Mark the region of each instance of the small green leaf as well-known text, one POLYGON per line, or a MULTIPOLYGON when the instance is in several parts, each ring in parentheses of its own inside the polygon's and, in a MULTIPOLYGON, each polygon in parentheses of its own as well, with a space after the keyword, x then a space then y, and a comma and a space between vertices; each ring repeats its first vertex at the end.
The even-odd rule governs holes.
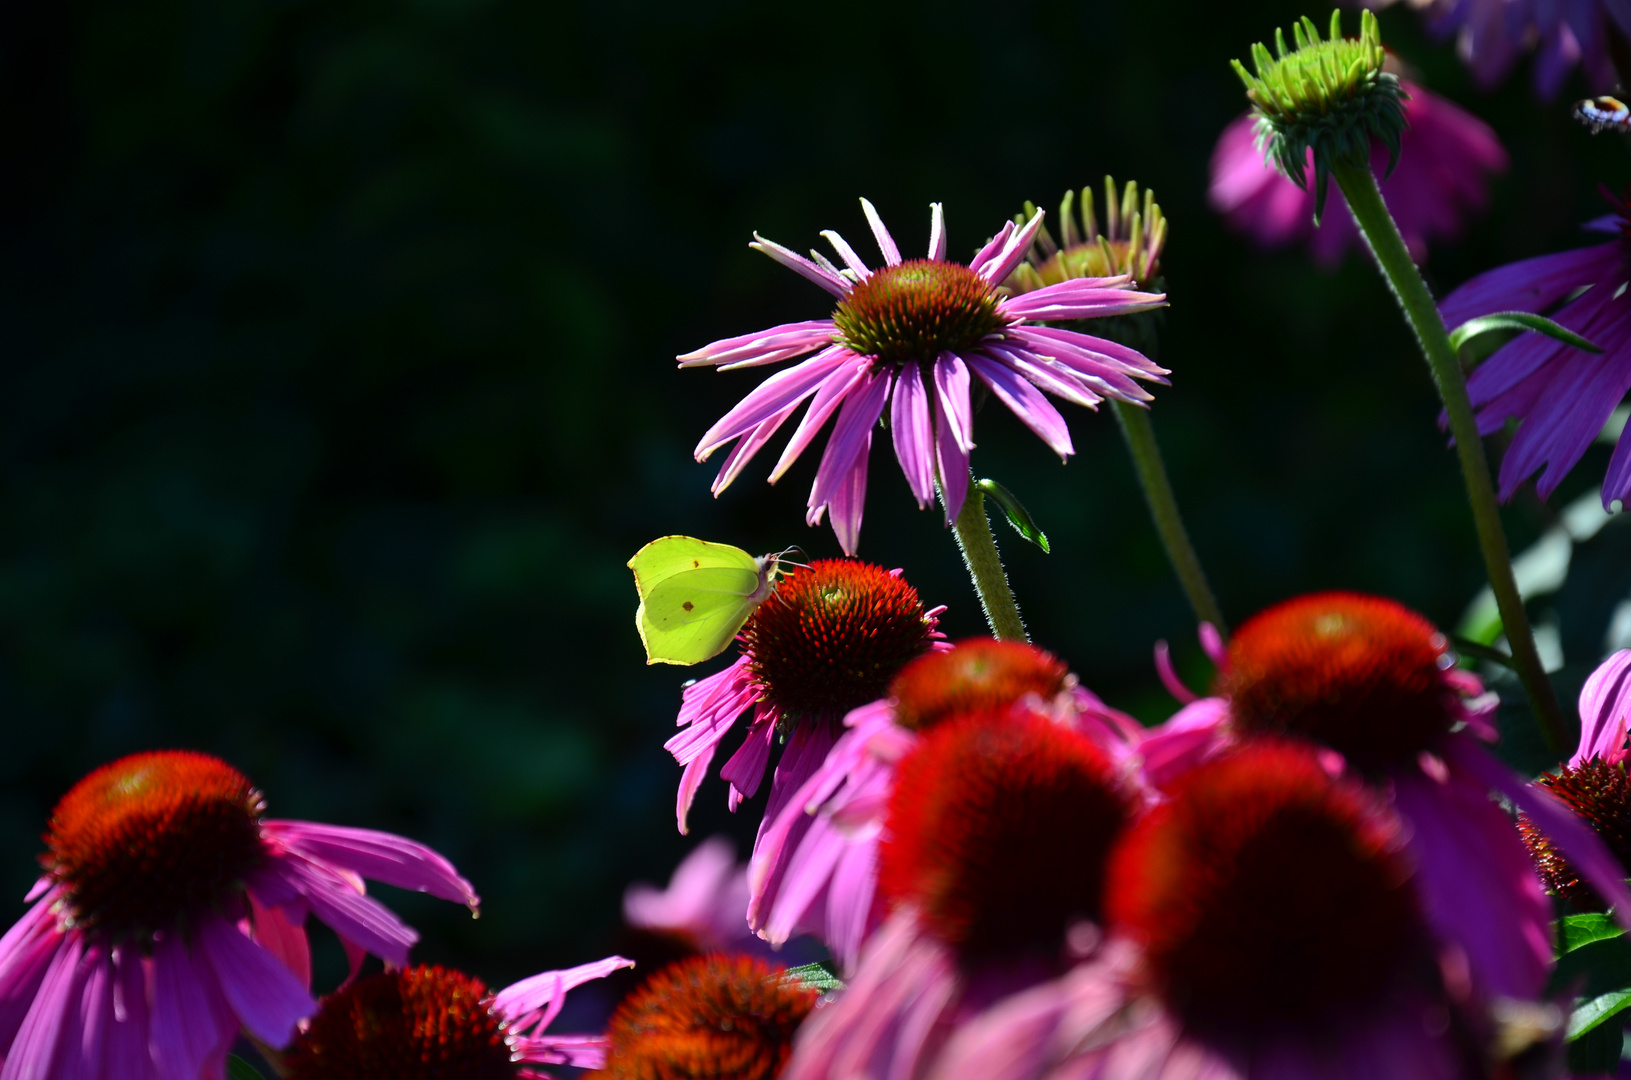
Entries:
POLYGON ((844 984, 827 964, 818 962, 787 969, 782 975, 786 981, 797 982, 808 988, 824 993, 844 989, 844 984))
POLYGON ((1595 942, 1620 937, 1625 933, 1610 916, 1602 913, 1591 913, 1564 916, 1557 924, 1558 950, 1560 955, 1569 953, 1595 942))
POLYGON ((1496 313, 1467 321, 1455 329, 1450 336, 1452 347, 1458 352, 1467 341, 1484 333, 1500 330, 1533 330, 1569 345, 1594 353, 1603 353, 1602 348, 1551 320, 1531 313, 1513 311, 1496 313))
POLYGON ((1570 1034, 1567 1051, 1569 1074, 1575 1076, 1601 1076, 1611 1074, 1616 1068, 1621 1058, 1624 1046, 1624 1031, 1619 1023, 1598 1023, 1586 1030, 1577 1038, 1570 1034))
POLYGON ((1047 536, 1035 523, 1029 513, 1014 495, 996 481, 989 479, 980 479, 976 486, 982 493, 996 501, 1002 508, 1010 524, 1020 535, 1040 548, 1046 553, 1052 553, 1047 536))
POLYGON ((1567 1037, 1571 1042, 1588 1033, 1609 1019, 1631 1007, 1631 988, 1607 993, 1583 1002, 1576 1008, 1570 1018, 1567 1037))
POLYGON ((244 1059, 236 1055, 229 1055, 227 1062, 227 1072, 228 1080, 264 1080, 263 1076, 257 1069, 244 1059))

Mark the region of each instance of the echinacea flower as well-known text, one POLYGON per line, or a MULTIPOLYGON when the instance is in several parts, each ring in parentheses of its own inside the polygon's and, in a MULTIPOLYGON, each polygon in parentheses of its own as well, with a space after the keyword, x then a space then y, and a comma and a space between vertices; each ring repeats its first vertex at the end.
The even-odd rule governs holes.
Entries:
POLYGON ((220 1080, 229 1049, 240 1028, 269 1046, 283 1046, 316 1006, 308 992, 310 963, 303 923, 309 912, 337 932, 356 965, 367 952, 402 966, 418 935, 362 889, 362 877, 468 904, 474 911, 479 898, 444 858, 420 844, 384 832, 264 818, 262 797, 244 776, 216 758, 185 751, 159 751, 129 756, 95 770, 72 788, 54 809, 46 837, 45 872, 29 895, 34 905, 0 940, 0 1044, 8 1078, 114 1075, 131 1080, 220 1080))
MULTIPOLYGON (((757 607, 741 633, 741 656, 725 670, 686 687, 677 723, 685 729, 664 744, 683 768, 676 805, 679 830, 686 833, 689 808, 721 742, 750 709, 752 716, 744 742, 719 771, 729 784, 728 805, 732 811, 758 791, 777 741, 785 743, 771 781, 763 822, 775 821, 790 797, 823 762, 838 735, 842 718, 856 707, 879 699, 897 672, 911 660, 944 643, 936 621, 944 607, 925 610, 916 590, 898 574, 861 561, 819 559, 780 578, 772 595, 757 607)), ((753 856, 755 889, 778 880, 786 860, 764 851, 765 824, 761 825, 753 856)))
MULTIPOLYGON (((1584 685, 1578 702, 1582 728, 1579 746, 1567 764, 1537 780, 1595 831, 1619 862, 1623 874, 1631 864, 1631 779, 1627 773, 1627 730, 1631 720, 1631 650, 1619 650, 1595 670, 1584 685)), ((1520 827, 1547 889, 1582 907, 1601 908, 1604 901, 1553 843, 1526 818, 1520 818, 1520 827)))
MULTIPOLYGON (((1467 385, 1481 435, 1493 434, 1515 419, 1519 425, 1502 459, 1499 476, 1501 499, 1510 499, 1521 483, 1544 466, 1535 488, 1543 499, 1551 494, 1582 457, 1631 387, 1631 302, 1624 299, 1626 281, 1631 280, 1631 208, 1624 199, 1609 198, 1619 218, 1610 227, 1596 221, 1589 226, 1618 233, 1607 243, 1524 260, 1479 275, 1450 294, 1439 307, 1448 328, 1492 312, 1513 310, 1541 313, 1605 350, 1597 355, 1532 331, 1524 332, 1489 356, 1468 376, 1467 385)), ((1631 439, 1622 434, 1610 459, 1600 494, 1604 508, 1631 495, 1631 439)))
POLYGON ((1458 949, 1481 993, 1520 1000, 1537 999, 1552 965, 1551 908, 1512 820, 1489 796, 1495 791, 1512 802, 1611 899, 1621 920, 1631 919, 1631 900, 1611 854, 1561 803, 1516 775, 1483 746, 1495 740, 1494 699, 1474 676, 1456 668, 1446 640, 1425 618, 1390 600, 1353 593, 1332 592, 1301 596, 1260 613, 1241 627, 1228 644, 1212 698, 1196 701, 1146 739, 1146 782, 1167 789, 1192 768, 1234 745, 1261 737, 1301 739, 1315 746, 1332 770, 1353 775, 1391 795, 1394 809, 1409 826, 1406 844, 1416 871, 1424 918, 1438 939, 1458 949))
POLYGON ((794 1035, 814 1007, 819 994, 759 958, 717 953, 683 960, 656 973, 618 1007, 607 1027, 608 1052, 600 1078, 611 1080, 777 1080, 787 1065, 794 1035))
POLYGON ((888 805, 877 883, 891 913, 862 950, 859 964, 838 999, 817 1012, 800 1033, 786 1080, 853 1080, 919 1076, 957 1026, 999 998, 1056 977, 1099 944, 1103 912, 1106 859, 1113 843, 1141 807, 1141 797, 1125 783, 1111 759, 1089 739, 1048 716, 1001 710, 952 718, 930 729, 900 762, 888 805))
POLYGON ((1118 766, 1129 758, 1142 730, 1135 720, 1109 708, 1079 684, 1062 661, 1029 644, 976 637, 923 656, 904 667, 891 684, 884 699, 853 710, 844 720, 847 729, 820 765, 763 830, 760 849, 765 859, 752 865, 756 871, 784 853, 788 870, 779 881, 767 880, 755 888, 748 919, 768 942, 779 946, 801 927, 821 936, 845 971, 854 970, 862 945, 883 916, 877 898, 877 851, 898 764, 930 729, 961 715, 1009 710, 1020 716, 1043 712, 1095 742, 1118 766))
MULTIPOLYGON (((1617 0, 1408 0, 1409 5, 1422 11, 1430 34, 1440 40, 1454 36, 1458 53, 1481 89, 1490 90, 1502 81, 1525 52, 1535 49, 1534 89, 1542 98, 1553 99, 1567 74, 1579 63, 1583 66, 1589 83, 1599 91, 1612 89, 1618 81, 1609 45, 1610 35, 1631 35, 1631 10, 1617 0)), ((1369 7, 1387 7, 1395 0, 1368 0, 1369 7)))
POLYGON ((947 261, 947 234, 940 204, 933 204, 927 258, 906 260, 869 201, 861 203, 886 265, 874 271, 836 232, 824 231, 845 269, 814 252, 812 260, 756 235, 754 247, 837 297, 832 317, 787 324, 715 342, 678 358, 681 366, 752 367, 815 354, 768 378, 708 430, 694 451, 699 461, 736 441, 712 487, 717 495, 808 398, 809 407, 770 476, 773 483, 791 466, 830 417, 838 414, 807 503, 811 526, 826 513, 845 553, 856 552, 873 430, 888 405, 890 431, 898 460, 920 508, 929 505, 939 484, 949 525, 965 502, 973 437, 972 379, 977 379, 1064 459, 1075 452, 1064 419, 1044 395, 1049 394, 1093 409, 1107 397, 1141 404, 1151 397, 1135 380, 1162 382, 1166 372, 1132 349, 1084 334, 1038 326, 1034 322, 1088 319, 1146 310, 1165 304, 1164 296, 1135 291, 1126 276, 1076 279, 1012 298, 998 288, 1028 253, 1042 223, 1041 212, 1022 228, 1009 223, 966 265, 947 261))
MULTIPOLYGON (((1462 234, 1470 217, 1487 206, 1489 175, 1505 172, 1509 159, 1491 127, 1446 99, 1412 82, 1401 80, 1408 126, 1403 131, 1396 169, 1379 182, 1382 194, 1415 261, 1426 261, 1429 241, 1452 240, 1462 234)), ((1308 241, 1316 262, 1332 266, 1360 242, 1359 231, 1340 192, 1334 192, 1317 226, 1314 220, 1314 193, 1268 164, 1258 146, 1254 118, 1248 113, 1231 122, 1220 137, 1211 158, 1209 202, 1234 228, 1266 248, 1308 241)), ((1388 152, 1378 143, 1371 150, 1372 169, 1381 178, 1386 172, 1388 152)))
POLYGON ((1264 738, 1226 753, 1180 776, 1163 800, 1126 832, 1109 859, 1104 896, 1110 944, 1067 974, 1000 1001, 957 1033, 938 1057, 930 1079, 1032 1080, 1038 1077, 1218 1078, 1222 1080, 1474 1080, 1487 1074, 1477 1007, 1441 968, 1440 950, 1415 887, 1421 872, 1406 844, 1406 828, 1381 797, 1351 776, 1333 776, 1312 746, 1264 738))
POLYGON ((668 938, 676 946, 692 952, 751 951, 764 945, 747 924, 750 893, 747 867, 736 862, 734 845, 724 836, 714 836, 697 845, 677 866, 665 890, 642 883, 633 884, 624 892, 623 921, 631 930, 668 938))
POLYGON ((537 1065, 597 1068, 604 1063, 607 1041, 602 1035, 550 1035, 545 1030, 560 1012, 568 990, 633 964, 618 956, 564 970, 543 972, 493 994, 480 979, 436 965, 386 971, 357 980, 328 997, 282 1058, 282 1075, 291 1080, 412 1080, 442 1078, 465 1080, 508 1080, 551 1077, 537 1065))

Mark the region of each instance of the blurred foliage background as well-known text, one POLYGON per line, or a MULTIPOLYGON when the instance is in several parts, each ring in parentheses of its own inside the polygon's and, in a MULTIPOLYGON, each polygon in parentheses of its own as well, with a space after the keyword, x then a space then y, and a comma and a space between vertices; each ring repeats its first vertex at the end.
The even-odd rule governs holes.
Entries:
MULTIPOLYGON (((685 849, 671 813, 678 770, 664 752, 685 671, 643 666, 626 558, 647 539, 682 531, 764 552, 797 543, 814 556, 837 554, 830 532, 801 524, 813 453, 776 489, 760 464, 716 502, 690 447, 760 374, 675 370, 672 357, 716 338, 827 312, 824 294, 745 247, 752 230, 804 249, 827 227, 865 238, 856 196, 873 198, 905 248, 926 243, 929 201, 945 201, 954 254, 966 257, 1028 198, 1055 207, 1062 190, 1113 175, 1152 186, 1172 223, 1165 363, 1175 371, 1153 414, 1194 539, 1232 620, 1297 591, 1344 586, 1390 594, 1451 625, 1484 580, 1455 463, 1437 429, 1434 390, 1380 279, 1361 257, 1322 273, 1298 250, 1263 255, 1226 231, 1204 202, 1212 141, 1245 102, 1226 61, 1306 10, 1289 2, 744 3, 296 0, 9 3, 0 26, 5 156, 0 259, 0 921, 20 915, 49 807, 92 765, 141 748, 187 745, 227 757, 265 789, 272 814, 399 830, 446 851, 486 897, 482 919, 412 895, 388 897, 426 934, 420 958, 460 964, 494 982, 603 955, 628 881, 663 880, 685 849)), ((1054 541, 1048 557, 998 527, 1033 632, 1109 700, 1153 722, 1171 709, 1149 662, 1152 642, 1170 638, 1192 683, 1207 679, 1185 603, 1158 546, 1112 417, 1072 414, 1079 455, 1064 467, 1002 409, 984 411, 976 467, 1019 493, 1054 541)), ((1428 43, 1408 11, 1386 11, 1385 38, 1429 83, 1493 123, 1514 159, 1473 235, 1433 252, 1427 269, 1440 292, 1495 264, 1583 242, 1576 224, 1605 211, 1594 187, 1630 179, 1619 138, 1592 139, 1566 116, 1579 76, 1556 103, 1534 100, 1524 70, 1495 95, 1476 95, 1449 47, 1428 43)), ((982 632, 977 603, 939 519, 917 511, 885 448, 876 446, 862 556, 906 571, 954 637, 982 632)), ((1572 695, 1623 581, 1625 534, 1611 525, 1594 584, 1560 686, 1572 695)), ((762 796, 733 820, 716 781, 701 792, 693 835, 730 831, 745 854, 762 796)), ((1553 515, 1527 491, 1507 512, 1515 547, 1534 541, 1553 515)), ((1607 448, 1595 448, 1551 503, 1559 508, 1600 481, 1607 448)))

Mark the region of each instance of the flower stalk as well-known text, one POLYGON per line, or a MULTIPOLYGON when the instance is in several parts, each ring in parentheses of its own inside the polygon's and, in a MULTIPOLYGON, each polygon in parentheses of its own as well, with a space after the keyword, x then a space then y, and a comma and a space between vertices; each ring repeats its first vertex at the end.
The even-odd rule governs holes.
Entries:
POLYGON ((1221 610, 1185 528, 1147 410, 1115 400, 1113 410, 1131 454, 1140 484, 1160 538, 1198 621, 1210 623, 1221 632, 1227 631, 1221 610))
POLYGON ((1333 173, 1379 266, 1417 338, 1449 418, 1484 560, 1511 650, 1514 665, 1549 746, 1559 753, 1569 745, 1568 725, 1538 653, 1512 568, 1510 552, 1499 516, 1495 490, 1463 374, 1449 336, 1430 291, 1410 257, 1400 233, 1383 200, 1374 176, 1363 156, 1342 156, 1333 161, 1333 173))
POLYGON ((953 532, 991 630, 997 639, 1027 642, 1029 638, 1004 570, 984 506, 984 493, 970 475, 967 497, 953 524, 953 532))

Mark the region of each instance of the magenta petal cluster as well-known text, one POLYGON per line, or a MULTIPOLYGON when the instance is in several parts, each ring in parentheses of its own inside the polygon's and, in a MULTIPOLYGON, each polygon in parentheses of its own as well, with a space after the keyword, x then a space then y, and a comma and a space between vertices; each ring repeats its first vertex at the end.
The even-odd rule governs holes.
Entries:
POLYGON ((713 343, 678 358, 680 366, 752 367, 805 358, 769 377, 708 430, 695 449, 699 462, 734 442, 712 487, 720 493, 801 407, 810 403, 769 477, 777 481, 835 416, 808 501, 807 521, 815 526, 826 513, 846 554, 857 550, 873 432, 887 407, 895 454, 920 508, 932 502, 939 482, 949 525, 965 501, 969 456, 974 446, 972 389, 976 380, 1064 459, 1075 451, 1065 422, 1046 395, 1094 408, 1107 397, 1141 404, 1151 399, 1137 380, 1163 382, 1167 372, 1133 349, 1087 334, 1036 325, 1133 313, 1164 305, 1165 295, 1136 292, 1128 276, 1069 280, 1013 298, 998 288, 1029 251, 1043 220, 1040 212, 1022 228, 1010 222, 966 266, 946 260, 947 236, 940 204, 934 204, 926 259, 906 260, 869 201, 861 203, 886 265, 874 270, 835 231, 824 232, 843 267, 814 251, 811 259, 758 236, 752 246, 816 284, 838 299, 832 318, 787 324, 713 343))
MULTIPOLYGON (((589 981, 602 978, 620 969, 633 967, 635 962, 617 955, 564 970, 544 972, 524 979, 497 992, 490 1006, 492 1012, 502 1020, 513 1062, 543 1065, 561 1065, 584 1069, 603 1068, 609 1043, 603 1034, 548 1034, 547 1029, 561 1012, 567 992, 589 981)), ((533 1070, 532 1075, 546 1075, 533 1070)))
MULTIPOLYGON (((1523 333, 1484 360, 1468 377, 1467 386, 1482 435, 1501 431, 1510 419, 1518 421, 1517 431, 1502 458, 1499 476, 1500 498, 1509 500, 1526 478, 1543 469, 1535 487, 1543 498, 1549 495, 1583 456, 1631 388, 1631 304, 1623 296, 1631 277, 1631 212, 1622 200, 1612 200, 1619 212, 1618 235, 1608 243, 1515 262, 1475 277, 1444 299, 1440 313, 1451 330, 1472 318, 1500 311, 1539 312, 1605 350, 1600 354, 1587 352, 1532 331, 1523 333)), ((1605 508, 1631 494, 1631 438, 1621 435, 1611 456, 1600 495, 1605 508)))
MULTIPOLYGON (((1410 0, 1411 6, 1422 9, 1430 34, 1441 39, 1454 38, 1459 56, 1469 66, 1479 87, 1488 90, 1500 83, 1529 49, 1535 50, 1534 87, 1542 98, 1554 98, 1567 74, 1578 64, 1584 67, 1588 81, 1599 91, 1611 90, 1618 82, 1609 48, 1610 34, 1631 34, 1631 7, 1622 0, 1410 0)), ((1365 6, 1388 7, 1394 0, 1372 0, 1365 6)))
POLYGON ((1631 752, 1627 749, 1628 729, 1631 725, 1631 648, 1613 653, 1587 680, 1579 697, 1579 712, 1582 728, 1579 746, 1569 765, 1578 768, 1593 758, 1600 758, 1612 765, 1623 763, 1631 752))
MULTIPOLYGON (((1386 176, 1388 153, 1379 143, 1373 147, 1372 168, 1381 179, 1380 189, 1416 262, 1425 261, 1429 241, 1453 240, 1463 232, 1469 219, 1487 205, 1489 175, 1503 172, 1510 162, 1492 128, 1454 104, 1414 83, 1404 82, 1407 122, 1396 169, 1386 176)), ((1266 248, 1307 241, 1316 260, 1327 266, 1337 264, 1349 250, 1360 246, 1359 232, 1340 192, 1332 190, 1319 226, 1313 223, 1314 194, 1277 171, 1259 150, 1252 116, 1244 115, 1232 122, 1220 137, 1212 157, 1209 202, 1233 227, 1266 248)))

